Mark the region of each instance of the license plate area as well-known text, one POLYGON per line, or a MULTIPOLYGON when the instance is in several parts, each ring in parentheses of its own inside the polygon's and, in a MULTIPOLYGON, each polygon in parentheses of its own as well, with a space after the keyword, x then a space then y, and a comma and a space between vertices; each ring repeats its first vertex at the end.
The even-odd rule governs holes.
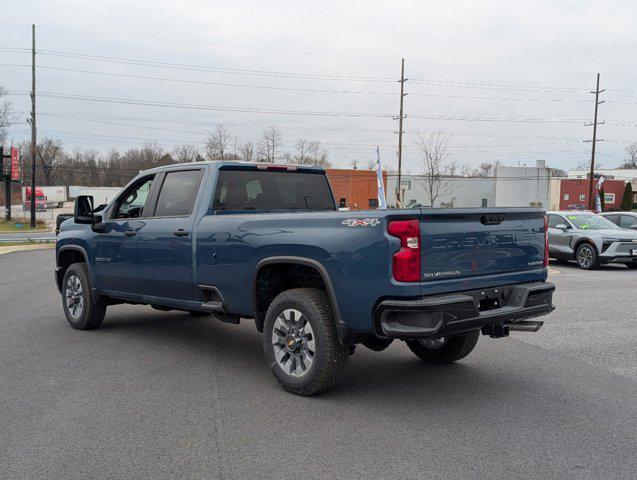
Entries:
POLYGON ((513 287, 499 287, 497 288, 491 288, 478 290, 464 293, 472 297, 476 306, 480 312, 497 309, 507 305, 513 287))

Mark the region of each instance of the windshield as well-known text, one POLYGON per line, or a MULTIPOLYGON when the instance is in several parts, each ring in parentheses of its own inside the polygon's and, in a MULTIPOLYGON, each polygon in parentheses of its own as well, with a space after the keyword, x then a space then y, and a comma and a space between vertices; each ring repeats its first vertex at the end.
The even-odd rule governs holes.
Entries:
POLYGON ((578 229, 592 230, 609 229, 620 229, 615 224, 600 216, 593 214, 580 214, 576 215, 567 215, 567 219, 578 229))

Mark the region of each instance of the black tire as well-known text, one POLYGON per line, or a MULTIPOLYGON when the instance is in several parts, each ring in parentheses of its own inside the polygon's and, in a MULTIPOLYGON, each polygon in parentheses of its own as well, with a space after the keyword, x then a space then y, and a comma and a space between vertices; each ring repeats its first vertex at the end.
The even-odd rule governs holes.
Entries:
POLYGON ((630 263, 628 264, 625 265, 630 269, 637 269, 637 263, 630 263))
POLYGON ((203 311, 199 311, 193 310, 188 312, 191 316, 196 317, 211 316, 211 313, 210 313, 203 311))
POLYGON ((597 252, 595 246, 587 242, 583 242, 585 243, 580 244, 576 251, 575 258, 577 262, 579 268, 586 270, 594 270, 599 268, 599 260, 597 252))
POLYGON ((309 396, 332 389, 338 384, 349 358, 349 349, 339 342, 331 305, 325 292, 317 289, 304 288, 284 291, 275 298, 270 305, 265 316, 263 342, 265 357, 276 379, 285 390, 298 395, 309 396), (291 338, 293 349, 285 338, 291 338), (297 334, 299 342, 293 341, 297 334), (309 343, 314 350, 312 356, 309 343), (286 312, 290 317, 286 319, 286 312), (285 336, 286 330, 289 337, 285 336))
POLYGON ((475 347, 480 335, 480 331, 476 330, 468 333, 448 338, 446 342, 441 346, 437 347, 428 347, 415 340, 406 342, 410 350, 424 362, 435 365, 439 365, 451 363, 459 360, 467 356, 475 347))
POLYGON ((62 299, 64 311, 68 322, 73 328, 81 330, 95 329, 101 326, 106 312, 106 306, 99 303, 96 299, 92 290, 87 268, 85 263, 80 263, 71 264, 65 273, 62 283, 62 299), (77 287, 79 282, 79 290, 77 287))

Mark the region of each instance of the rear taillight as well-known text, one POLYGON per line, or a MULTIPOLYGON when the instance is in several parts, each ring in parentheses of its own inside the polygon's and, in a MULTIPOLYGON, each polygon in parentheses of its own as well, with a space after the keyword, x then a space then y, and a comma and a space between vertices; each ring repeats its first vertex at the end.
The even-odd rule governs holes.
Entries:
POLYGON ((549 263, 549 251, 548 230, 548 216, 544 216, 544 241, 545 239, 544 246, 544 259, 543 263, 544 267, 548 267, 549 263))
POLYGON ((421 256, 419 220, 395 220, 388 223, 388 234, 400 239, 401 248, 393 255, 392 271, 394 280, 401 282, 419 282, 421 271, 421 256))

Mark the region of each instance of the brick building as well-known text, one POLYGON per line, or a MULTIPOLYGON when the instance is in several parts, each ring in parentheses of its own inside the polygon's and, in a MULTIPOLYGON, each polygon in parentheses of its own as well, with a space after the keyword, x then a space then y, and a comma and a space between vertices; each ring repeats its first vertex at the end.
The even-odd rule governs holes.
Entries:
MULTIPOLYGON (((589 181, 586 179, 561 179, 559 207, 561 211, 567 209, 569 205, 578 204, 584 204, 588 209, 589 201, 589 181)), ((605 180, 603 186, 605 197, 605 210, 620 209, 624 192, 625 184, 624 180, 605 180)), ((594 189, 596 185, 597 180, 595 180, 594 189)))
MULTIPOLYGON (((347 207, 353 210, 357 210, 374 209, 378 207, 377 180, 377 176, 376 171, 346 169, 327 169, 326 172, 338 207, 347 207)), ((387 190, 387 174, 383 171, 383 180, 386 198, 390 196, 387 190)))

